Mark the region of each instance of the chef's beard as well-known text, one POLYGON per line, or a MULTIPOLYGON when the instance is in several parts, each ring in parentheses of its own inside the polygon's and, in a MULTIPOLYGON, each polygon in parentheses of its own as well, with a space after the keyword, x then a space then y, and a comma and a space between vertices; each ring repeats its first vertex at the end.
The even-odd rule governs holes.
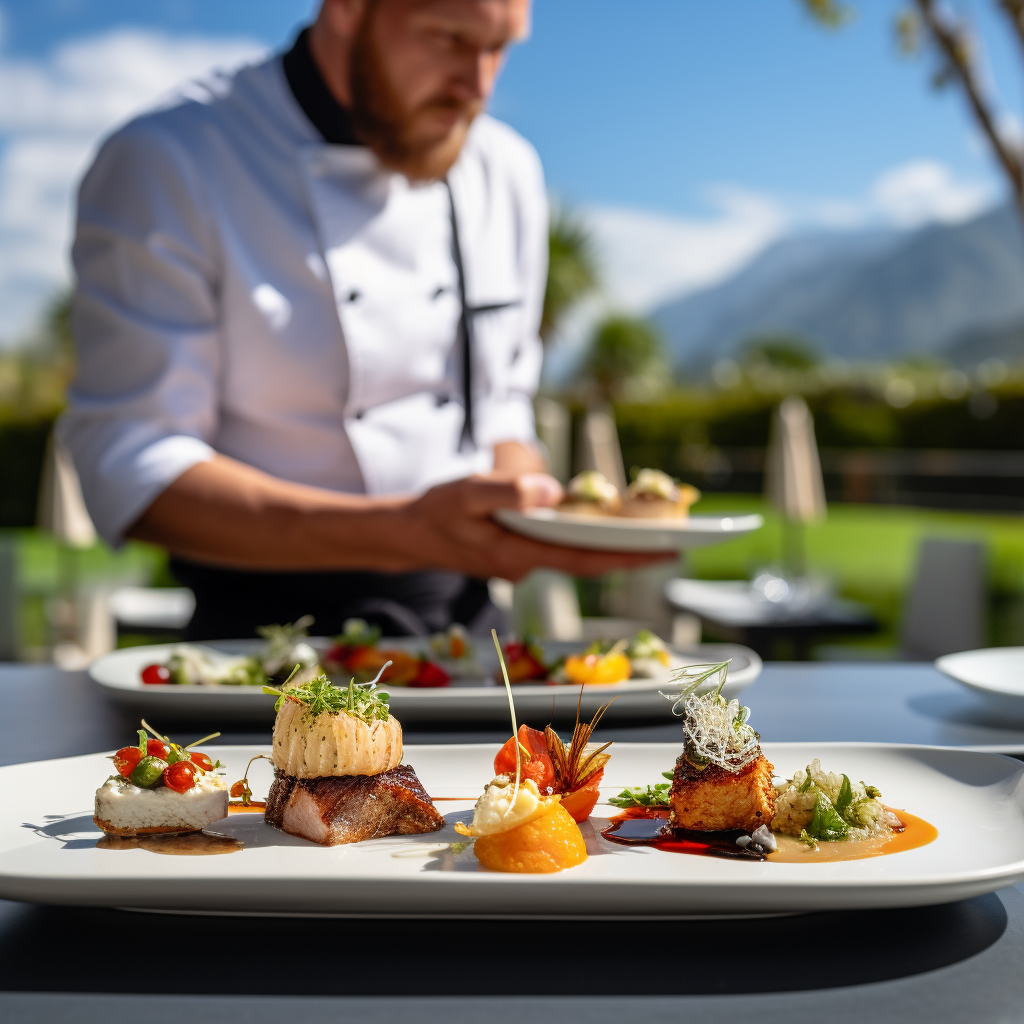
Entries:
POLYGON ((356 136, 374 152, 385 166, 416 181, 435 181, 443 179, 458 157, 473 120, 483 108, 482 101, 465 102, 441 96, 413 109, 407 108, 393 87, 377 44, 374 29, 374 3, 369 3, 353 40, 350 66, 351 114, 356 136), (438 110, 453 111, 459 115, 449 132, 441 138, 422 138, 417 129, 423 117, 438 110))

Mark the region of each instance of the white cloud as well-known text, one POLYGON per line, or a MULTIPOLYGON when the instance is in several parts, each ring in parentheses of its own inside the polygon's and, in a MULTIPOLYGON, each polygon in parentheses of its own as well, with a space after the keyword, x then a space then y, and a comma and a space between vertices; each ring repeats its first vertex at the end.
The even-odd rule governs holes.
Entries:
POLYGON ((881 175, 870 188, 868 212, 875 211, 880 219, 900 227, 915 227, 931 221, 954 222, 965 220, 978 213, 993 201, 992 189, 985 183, 961 181, 943 164, 928 160, 917 160, 897 167, 881 175))
POLYGON ((786 227, 786 211, 774 200, 733 187, 719 186, 710 192, 718 211, 708 218, 685 218, 626 208, 595 207, 582 210, 595 238, 602 265, 602 276, 614 301, 625 310, 644 310, 681 291, 704 287, 729 275, 776 237, 786 227))
POLYGON ((11 343, 32 328, 45 301, 68 280, 67 252, 72 228, 73 191, 99 140, 107 132, 169 93, 174 87, 218 67, 233 67, 262 53, 262 45, 251 40, 174 37, 156 32, 124 29, 63 44, 41 61, 28 61, 0 54, 0 239, 0 339, 11 343))

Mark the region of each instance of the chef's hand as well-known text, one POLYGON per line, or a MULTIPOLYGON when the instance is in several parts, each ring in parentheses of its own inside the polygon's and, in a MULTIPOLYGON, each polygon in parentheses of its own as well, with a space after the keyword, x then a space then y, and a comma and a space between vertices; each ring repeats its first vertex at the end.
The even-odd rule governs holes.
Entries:
POLYGON ((407 526, 402 544, 409 557, 421 561, 426 557, 435 567, 455 570, 479 578, 498 577, 515 581, 537 568, 557 569, 572 575, 587 576, 641 567, 676 558, 676 551, 651 554, 593 551, 541 543, 506 530, 491 518, 496 509, 524 509, 556 506, 562 498, 562 488, 554 478, 540 472, 515 476, 507 473, 491 473, 436 486, 406 506, 401 515, 407 526))

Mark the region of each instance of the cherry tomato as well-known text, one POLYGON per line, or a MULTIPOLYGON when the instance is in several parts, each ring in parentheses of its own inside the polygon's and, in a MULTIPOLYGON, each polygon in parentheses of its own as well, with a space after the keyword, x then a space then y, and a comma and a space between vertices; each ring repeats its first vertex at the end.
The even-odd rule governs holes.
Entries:
POLYGON ((189 756, 193 764, 203 771, 212 771, 214 766, 212 759, 207 754, 196 751, 188 751, 189 756))
POLYGON ((147 739, 147 754, 165 760, 167 759, 168 749, 167 745, 161 741, 156 739, 147 739))
POLYGON ((113 762, 119 774, 126 778, 128 778, 143 756, 138 746, 130 746, 119 749, 114 756, 113 762))
POLYGON ((432 688, 449 686, 450 677, 439 665, 424 659, 420 664, 415 678, 408 683, 409 687, 432 688))
POLYGON ((187 792, 195 785, 198 769, 189 761, 183 760, 176 762, 165 769, 163 773, 163 779, 166 786, 175 791, 181 793, 187 792))
MULTIPOLYGON (((518 741, 532 753, 528 760, 525 755, 521 755, 522 779, 533 779, 541 793, 554 784, 554 769, 548 752, 544 733, 524 725, 519 726, 518 741)), ((516 763, 516 740, 510 738, 503 746, 495 758, 493 766, 496 773, 514 776, 516 763)))
POLYGON ((165 684, 170 682, 171 676, 169 669, 165 666, 157 664, 151 664, 142 669, 141 676, 142 682, 148 685, 165 684))

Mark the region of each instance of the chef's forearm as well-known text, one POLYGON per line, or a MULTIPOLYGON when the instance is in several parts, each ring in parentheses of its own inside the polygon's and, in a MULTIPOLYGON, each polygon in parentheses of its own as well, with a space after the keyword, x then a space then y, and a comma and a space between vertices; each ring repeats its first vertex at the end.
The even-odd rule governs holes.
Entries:
POLYGON ((407 499, 347 495, 281 480, 219 454, 210 461, 194 465, 164 490, 127 533, 130 537, 162 545, 176 555, 208 563, 247 568, 280 569, 358 569, 399 570, 409 567, 396 550, 394 538, 401 510, 409 504, 407 499))

